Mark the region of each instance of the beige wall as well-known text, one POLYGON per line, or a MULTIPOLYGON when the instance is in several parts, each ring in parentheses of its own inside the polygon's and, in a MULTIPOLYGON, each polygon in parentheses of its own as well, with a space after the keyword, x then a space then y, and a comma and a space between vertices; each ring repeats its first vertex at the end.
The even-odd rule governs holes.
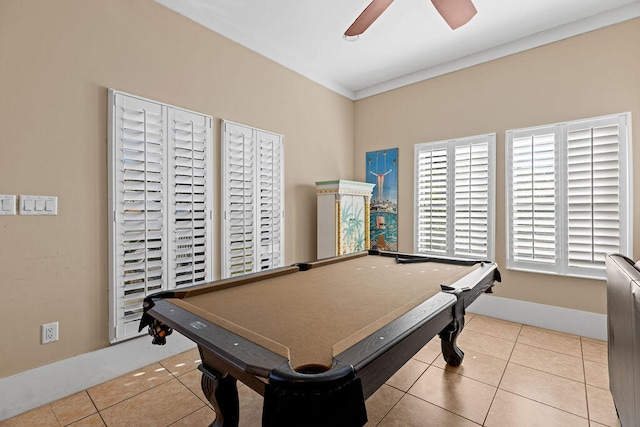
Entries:
MULTIPOLYGON (((496 295, 520 300, 606 314, 605 282, 511 271, 506 269, 505 234, 505 210, 504 135, 506 130, 628 111, 633 113, 634 142, 632 148, 636 179, 640 169, 640 148, 637 136, 640 127, 640 18, 624 23, 402 88, 356 102, 354 171, 356 179, 363 179, 365 172, 365 152, 399 146, 399 250, 413 251, 413 150, 413 144, 495 132, 497 136, 496 260, 501 267, 503 283, 495 288, 496 295)), ((635 214, 633 246, 640 251, 640 216, 635 214)), ((635 185, 634 212, 640 212, 640 185, 635 185)))
MULTIPOLYGON (((58 195, 58 215, 54 217, 0 216, 0 378, 16 373, 108 346, 107 121, 107 88, 113 88, 285 135, 286 223, 286 263, 315 258, 315 181, 353 177, 353 102, 222 37, 149 0, 0 0, 0 194, 58 195), (40 346, 40 324, 60 321, 60 342, 40 346)), ((219 148, 213 164, 218 165, 219 148)), ((219 147, 219 133, 213 141, 219 147)), ((219 213, 219 199, 214 212, 219 213)))

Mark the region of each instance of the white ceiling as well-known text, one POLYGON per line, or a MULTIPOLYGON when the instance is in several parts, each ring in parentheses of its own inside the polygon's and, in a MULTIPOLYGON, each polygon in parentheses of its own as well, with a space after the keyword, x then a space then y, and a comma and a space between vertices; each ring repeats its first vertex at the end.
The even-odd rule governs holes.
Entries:
POLYGON ((415 82, 640 16, 640 0, 473 0, 478 12, 470 22, 454 31, 449 28, 429 0, 396 0, 355 43, 344 41, 342 35, 371 0, 154 0, 159 3, 244 46, 328 88, 353 99, 359 99, 415 82))

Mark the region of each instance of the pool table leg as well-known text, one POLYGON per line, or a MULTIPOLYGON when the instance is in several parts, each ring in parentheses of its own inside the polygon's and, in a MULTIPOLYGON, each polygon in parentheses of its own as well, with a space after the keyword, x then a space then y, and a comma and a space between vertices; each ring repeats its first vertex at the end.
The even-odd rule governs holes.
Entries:
POLYGON ((459 300, 454 309, 454 320, 444 328, 439 334, 441 341, 441 347, 444 358, 448 365, 455 367, 460 365, 462 363, 464 356, 464 352, 457 346, 456 341, 464 326, 464 307, 459 300))
POLYGON ((239 422, 239 404, 238 393, 236 383, 237 379, 228 374, 225 375, 214 372, 201 365, 198 367, 202 372, 201 384, 204 395, 211 403, 216 413, 216 418, 210 427, 237 427, 239 422))

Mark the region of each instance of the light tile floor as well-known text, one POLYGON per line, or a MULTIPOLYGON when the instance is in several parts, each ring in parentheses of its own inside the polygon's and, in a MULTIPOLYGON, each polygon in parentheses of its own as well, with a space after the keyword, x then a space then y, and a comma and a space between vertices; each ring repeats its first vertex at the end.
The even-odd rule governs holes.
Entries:
MULTIPOLYGON (((447 367, 440 354, 439 339, 435 338, 420 351, 366 402, 369 419, 366 427, 457 426, 564 426, 619 426, 608 385, 607 346, 605 342, 476 315, 468 315, 466 327, 457 342, 465 352, 464 363, 458 368, 447 367)), ((216 416, 200 389, 199 354, 194 349, 2 422, 0 426, 208 426, 216 416)), ((260 426, 262 397, 239 382, 241 427, 260 426)))

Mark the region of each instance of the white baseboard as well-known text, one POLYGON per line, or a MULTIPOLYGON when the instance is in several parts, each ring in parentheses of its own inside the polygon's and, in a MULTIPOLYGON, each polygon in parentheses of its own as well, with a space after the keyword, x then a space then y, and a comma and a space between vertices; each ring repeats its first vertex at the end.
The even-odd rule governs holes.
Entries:
POLYGON ((605 341, 607 340, 607 315, 523 301, 505 298, 485 294, 480 297, 468 308, 467 312, 538 327, 605 341))
MULTIPOLYGON (((168 344, 164 346, 152 346, 150 338, 145 336, 18 374, 0 380, 0 394, 2 401, 0 408, 0 421, 86 389, 195 347, 195 344, 178 333, 174 333, 168 340, 168 344)), ((607 315, 599 314, 527 302, 487 295, 483 295, 469 307, 468 312, 601 340, 607 340, 607 315)))
POLYGON ((102 349, 67 359, 8 377, 0 379, 0 395, 2 399, 0 406, 0 421, 81 391, 195 347, 194 343, 175 331, 167 340, 167 344, 163 346, 152 345, 149 335, 127 341, 102 349))

